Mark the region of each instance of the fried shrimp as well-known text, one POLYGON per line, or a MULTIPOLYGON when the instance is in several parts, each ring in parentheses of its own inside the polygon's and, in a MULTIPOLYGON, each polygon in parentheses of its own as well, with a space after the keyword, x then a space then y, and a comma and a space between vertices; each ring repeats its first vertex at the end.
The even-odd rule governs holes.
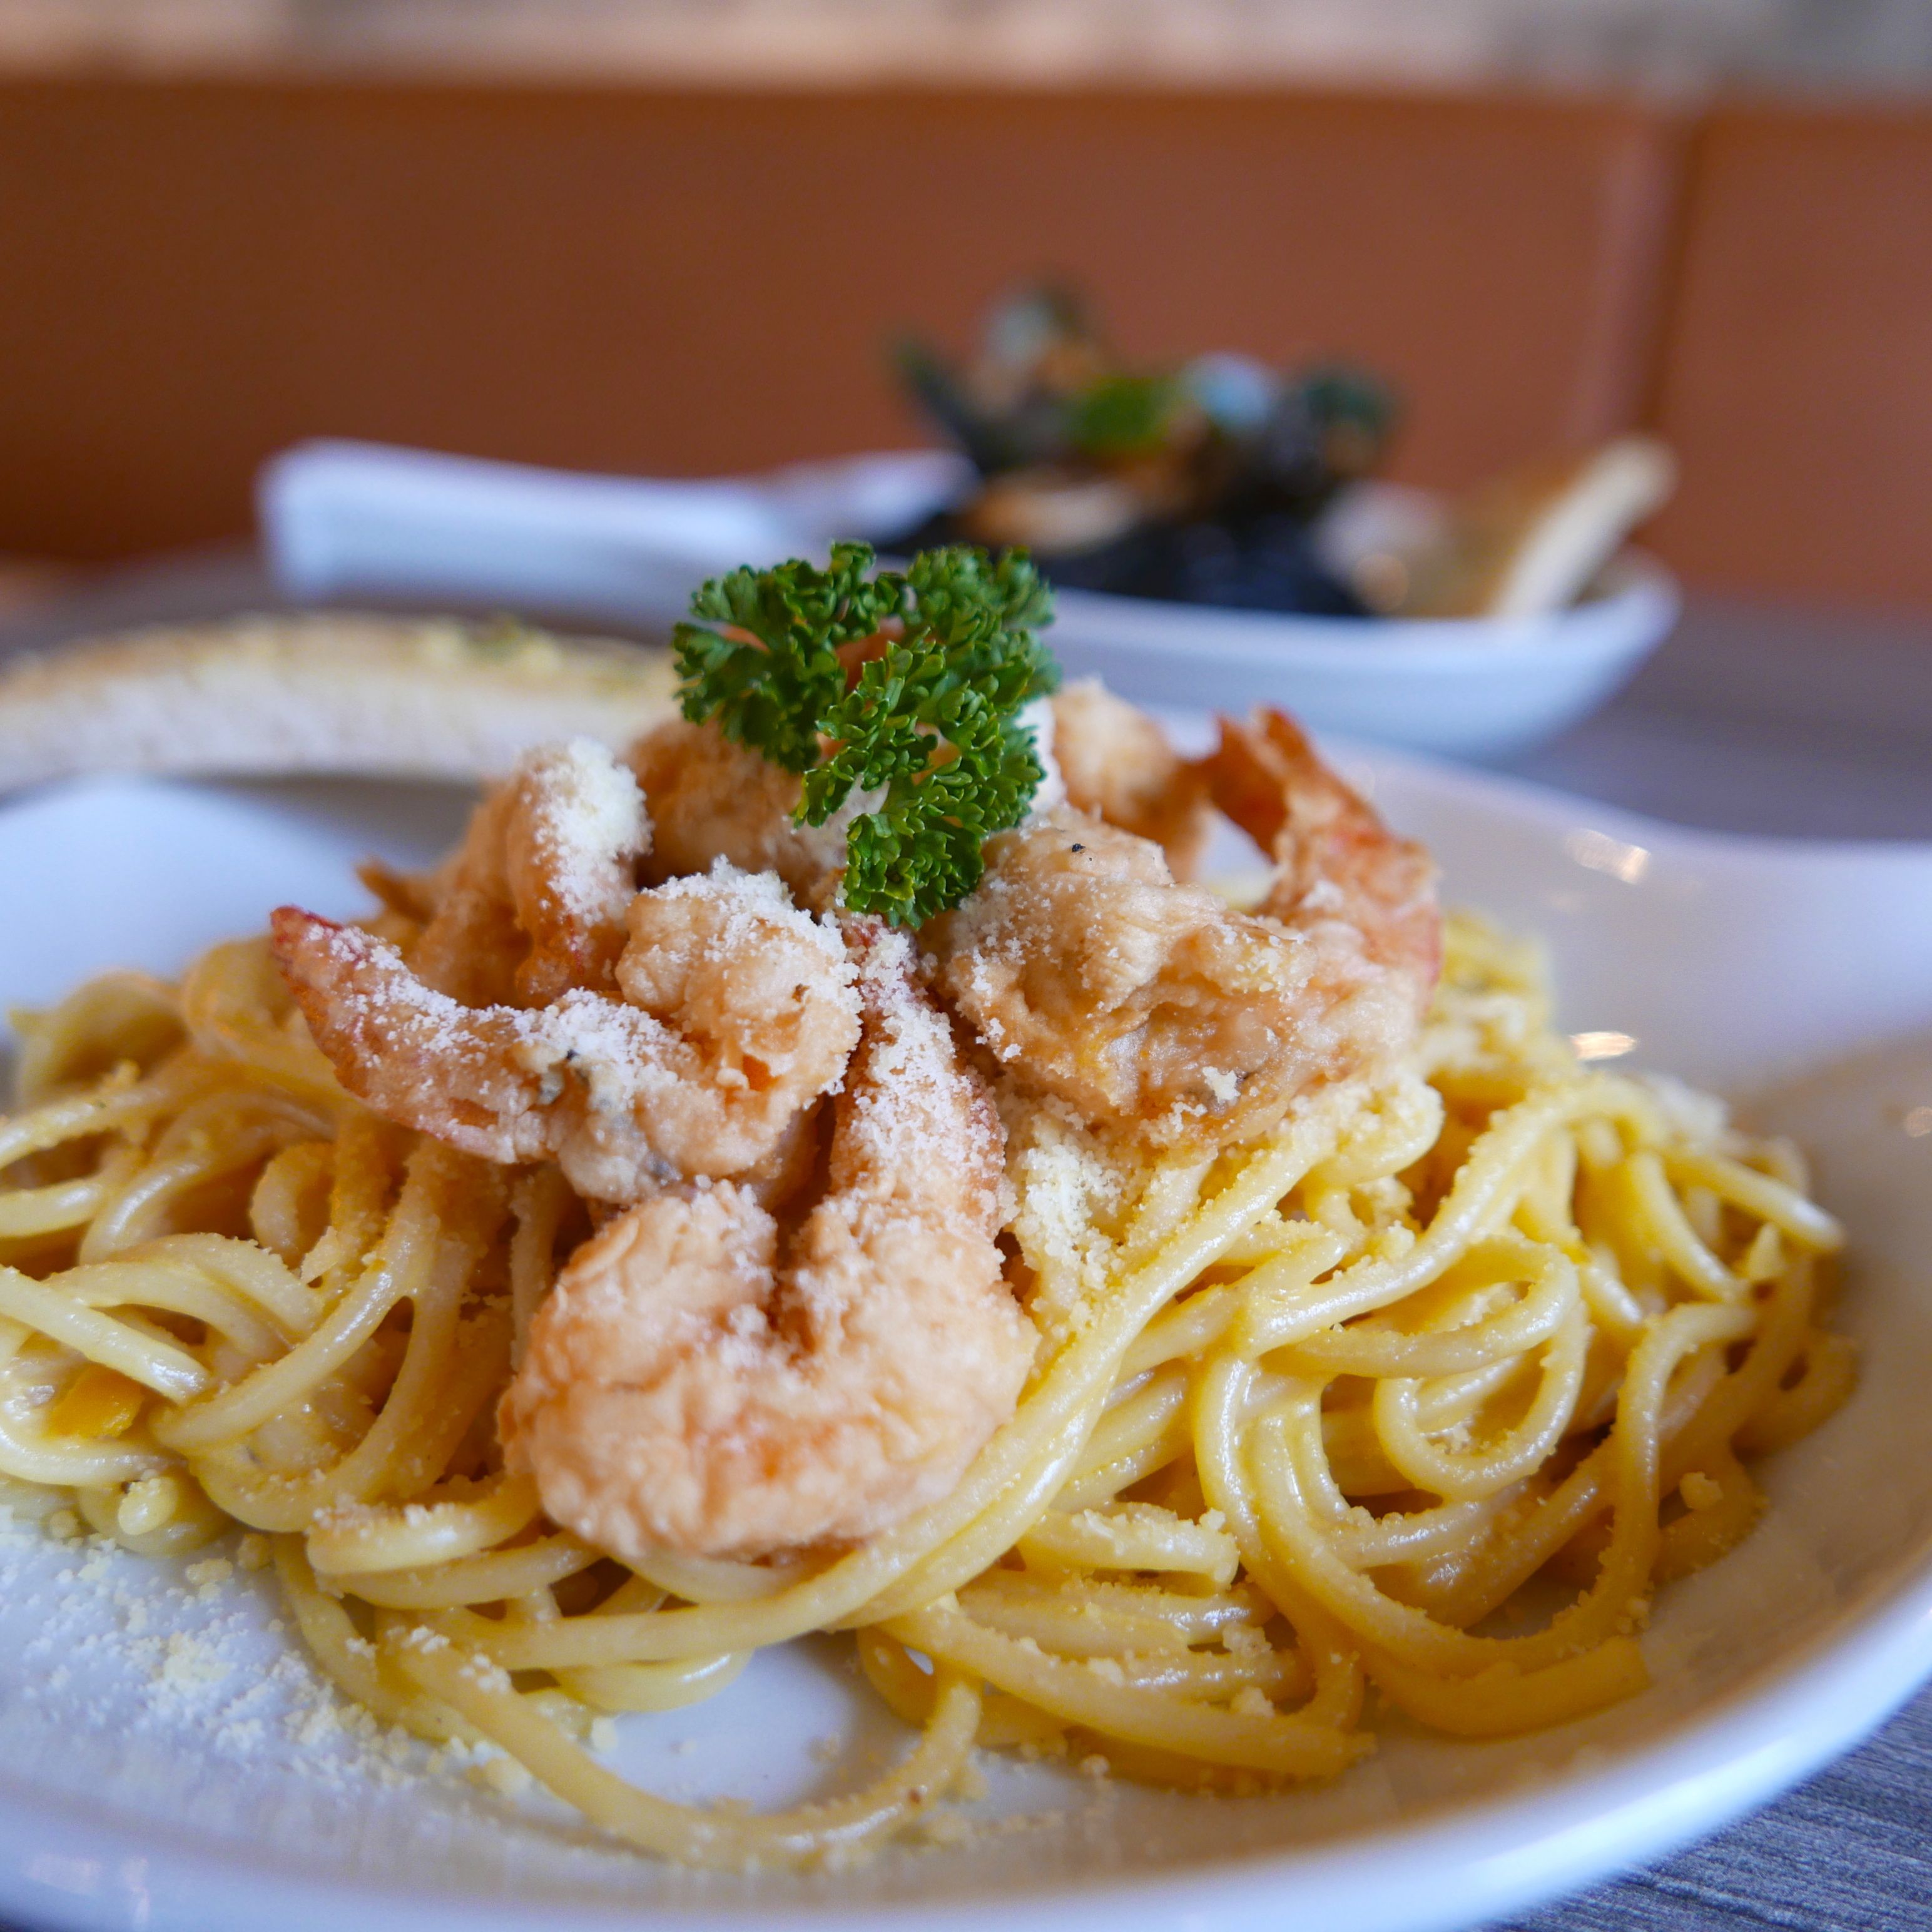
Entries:
POLYGON ((434 911, 412 950, 411 964, 424 984, 467 1005, 542 1006, 573 986, 606 990, 624 940, 624 914, 635 889, 635 866, 650 844, 650 822, 635 779, 602 746, 581 739, 533 750, 474 812, 463 844, 428 886, 434 911))
POLYGON ((776 872, 801 903, 820 910, 828 904, 843 862, 843 838, 793 822, 801 786, 798 776, 726 737, 716 726, 673 720, 636 740, 626 754, 651 808, 655 840, 643 874, 649 884, 706 871, 721 857, 747 872, 776 872))
POLYGON ((1158 844, 1064 808, 989 842, 986 878, 962 907, 927 928, 944 991, 1020 1089, 1058 1096, 1095 1127, 1120 1127, 1156 1144, 1210 1136, 1232 1138, 1259 1124, 1288 1066, 1297 1016, 1306 1004, 1310 971, 1283 934, 1264 922, 1234 913, 1207 889, 1177 884, 1158 844))
POLYGON ((1067 684, 1052 700, 1052 752, 1064 780, 1067 802, 1115 827, 1154 841, 1163 848, 1175 877, 1191 879, 1211 835, 1213 821, 1204 772, 1180 756, 1154 720, 1106 689, 1097 679, 1067 684))
POLYGON ((838 1079, 859 1034, 853 970, 836 928, 797 909, 774 876, 746 874, 722 863, 711 872, 635 894, 627 910, 626 940, 614 970, 616 997, 575 987, 542 1008, 468 1007, 422 982, 393 946, 362 932, 285 906, 271 920, 275 956, 316 1040, 344 1084, 377 1112, 482 1157, 506 1162, 554 1158, 580 1194, 623 1204, 686 1178, 736 1176, 782 1156, 798 1114, 838 1079))
POLYGON ((1435 891, 1436 866, 1422 845, 1392 834, 1368 802, 1324 764, 1294 720, 1276 707, 1262 707, 1246 724, 1220 719, 1219 747, 1203 766, 1215 804, 1272 856, 1275 868, 1260 912, 1292 928, 1312 932, 1334 926, 1355 936, 1368 958, 1396 976, 1411 995, 1418 1018, 1436 982, 1442 952, 1442 917, 1435 891))
POLYGON ((1004 1136, 984 1084, 959 1057, 948 1022, 917 986, 905 936, 856 921, 850 929, 860 960, 864 1031, 835 1108, 826 1192, 790 1237, 736 1184, 658 1196, 612 1221, 571 1258, 534 1320, 522 1364, 500 1406, 499 1425, 510 1468, 533 1473, 549 1516, 620 1558, 641 1558, 652 1548, 738 1558, 868 1537, 952 1491, 975 1454, 1015 1408, 1034 1350, 1035 1332, 1001 1278, 1004 1136))
POLYGON ((1392 1060, 1412 1040, 1438 966, 1440 937, 1427 860, 1394 835, 1300 743, 1300 752, 1263 725, 1227 729, 1259 745, 1239 771, 1256 778, 1253 794, 1229 793, 1257 832, 1275 838, 1279 876, 1261 914, 1237 913, 1206 890, 1176 884, 1160 846, 1073 811, 1052 812, 988 842, 987 877, 972 898, 927 929, 944 990, 1020 1089, 1064 1102, 1090 1125, 1159 1146, 1226 1144, 1266 1132, 1311 1089, 1392 1060), (1260 794, 1264 770, 1279 788, 1271 822, 1260 794))

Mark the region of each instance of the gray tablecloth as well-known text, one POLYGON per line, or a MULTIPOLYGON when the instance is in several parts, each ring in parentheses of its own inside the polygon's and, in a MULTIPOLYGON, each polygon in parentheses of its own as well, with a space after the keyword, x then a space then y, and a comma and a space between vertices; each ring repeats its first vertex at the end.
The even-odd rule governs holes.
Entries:
MULTIPOLYGON (((1932 619, 1765 608, 1708 598, 1694 602, 1678 633, 1625 692, 1604 710, 1555 743, 1498 769, 1670 820, 1711 829, 1798 837, 1932 839, 1932 619)), ((1932 1925, 1932 1691, 1924 1692, 1865 1745, 1777 1803, 1664 1862, 1495 1928, 1490 1932, 1690 1932, 1690 1928, 1778 1928, 1786 1932, 1899 1932, 1932 1925)), ((0 652, 120 624, 214 615, 272 602, 251 560, 219 554, 116 574, 55 604, 0 624, 0 652)))

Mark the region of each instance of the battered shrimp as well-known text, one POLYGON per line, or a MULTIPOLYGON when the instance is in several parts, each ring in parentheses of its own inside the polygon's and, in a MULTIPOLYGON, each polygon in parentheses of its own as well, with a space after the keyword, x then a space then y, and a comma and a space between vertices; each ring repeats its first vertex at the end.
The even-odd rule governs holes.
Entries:
POLYGON ((436 910, 412 950, 412 965, 425 984, 468 1005, 542 1006, 572 986, 606 988, 624 939, 624 913, 635 888, 635 865, 650 843, 650 823, 634 778, 602 746, 584 738, 532 751, 474 812, 464 842, 429 887, 436 910))
POLYGON ((1160 844, 1176 878, 1190 880, 1211 836, 1213 820, 1204 773, 1176 753, 1156 721, 1108 691, 1096 679, 1069 684, 1052 700, 1052 751, 1063 778, 1067 803, 1113 826, 1160 844))
POLYGON ((800 778, 728 738, 715 726, 674 720, 634 742, 626 755, 650 805, 656 836, 644 874, 650 883, 705 871, 720 857, 748 872, 776 872, 802 904, 821 909, 830 904, 844 860, 843 837, 831 830, 796 825, 790 817, 800 796, 800 778))
MULTIPOLYGON (((504 828, 512 798, 506 785, 488 793, 471 814, 463 842, 434 872, 403 883, 415 886, 425 922, 410 950, 424 982, 467 1006, 514 1001, 516 971, 528 947, 527 937, 520 930, 503 871, 504 828)), ((365 872, 364 878, 393 904, 400 897, 365 872)))
POLYGON ((1160 846, 1075 811, 1053 812, 988 842, 987 877, 962 906, 926 929, 943 988, 1019 1088, 1064 1102, 1090 1124, 1158 1145, 1220 1146, 1266 1132, 1312 1089, 1394 1059, 1412 1040, 1439 965, 1440 935, 1428 862, 1418 848, 1394 837, 1305 746, 1264 722, 1229 728, 1209 771, 1259 834, 1276 838, 1279 876, 1261 914, 1236 913, 1204 889, 1176 884, 1160 846), (1259 775, 1265 769, 1277 788, 1273 824, 1261 808, 1259 775), (1255 795, 1237 795, 1229 780, 1236 769, 1256 778, 1255 795), (1226 747, 1230 741, 1253 755, 1237 768, 1226 747))
POLYGON ((1292 927, 1313 933, 1334 925, 1354 934, 1369 958, 1400 978, 1411 993, 1418 1019, 1439 972, 1442 949, 1442 918, 1435 892, 1436 867, 1424 848, 1391 833, 1367 802, 1323 764, 1299 726, 1278 708, 1261 707, 1244 724, 1222 718, 1218 748, 1203 764, 1214 803, 1274 857, 1274 869, 1261 913, 1292 927))
POLYGON ((626 942, 614 969, 616 998, 576 987, 534 1011, 500 1004, 472 1010, 422 982, 394 948, 364 932, 285 906, 272 916, 274 952, 316 1040, 344 1084, 379 1113, 485 1158, 508 1162, 555 1158, 577 1191, 598 1201, 628 1202, 686 1178, 736 1176, 783 1158, 798 1114, 838 1079, 859 1034, 859 1011, 851 967, 836 928, 794 907, 775 876, 743 874, 722 862, 711 872, 634 895, 628 908, 626 942))
POLYGON ((735 1183, 658 1196, 614 1220, 572 1258, 532 1322, 526 1353, 498 1414, 508 1466, 535 1474, 547 1514, 619 1558, 642 1558, 652 1547, 735 1558, 871 1535, 952 1490, 976 1453, 1017 1404, 1036 1335, 1001 1279, 1003 1135, 986 1090, 959 1056, 947 1022, 916 986, 908 940, 871 922, 854 922, 864 1030, 835 1108, 826 1193, 790 1237, 735 1183))

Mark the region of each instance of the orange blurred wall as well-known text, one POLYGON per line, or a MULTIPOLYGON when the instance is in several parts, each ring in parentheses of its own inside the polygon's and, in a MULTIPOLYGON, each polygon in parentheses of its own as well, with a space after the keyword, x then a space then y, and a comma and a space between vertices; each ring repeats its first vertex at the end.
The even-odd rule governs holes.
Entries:
POLYGON ((1682 454, 1684 475, 1678 500, 1653 533, 1654 543, 1691 580, 1762 592, 1932 607, 1932 112, 1879 108, 1837 111, 1762 106, 1729 108, 1708 116, 1697 136, 1674 300, 1656 380, 1654 419, 1682 454))
POLYGON ((264 455, 305 434, 352 434, 581 467, 700 473, 918 438, 884 374, 884 343, 908 322, 962 344, 1002 286, 1049 269, 1087 285, 1129 352, 1150 357, 1226 346, 1276 358, 1342 351, 1392 375, 1410 399, 1401 473, 1444 485, 1652 416, 1681 447, 1685 488, 1658 538, 1700 581, 1932 603, 1932 561, 1916 530, 1932 449, 1932 117, 1732 110, 1696 120, 1584 101, 1204 92, 743 93, 232 80, 183 83, 123 80, 0 82, 0 550, 102 557, 240 532, 248 524, 248 479, 264 455))
POLYGON ((1450 484, 1624 417, 1640 377, 1628 346, 1673 160, 1669 135, 1633 112, 1496 103, 1134 95, 740 95, 378 86, 104 83, 0 87, 0 548, 93 556, 185 542, 242 528, 255 464, 297 436, 348 434, 584 467, 704 472, 916 438, 885 372, 886 338, 909 322, 963 344, 1003 286, 1048 269, 1083 283, 1130 352, 1156 356, 1220 345, 1277 358, 1342 350, 1388 373, 1412 400, 1406 472, 1450 484))

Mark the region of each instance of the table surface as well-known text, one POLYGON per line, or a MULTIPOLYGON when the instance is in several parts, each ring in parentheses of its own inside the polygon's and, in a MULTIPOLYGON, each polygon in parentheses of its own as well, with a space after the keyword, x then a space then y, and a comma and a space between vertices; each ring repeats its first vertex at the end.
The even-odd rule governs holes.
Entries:
MULTIPOLYGON (((1694 598, 1677 633, 1624 692, 1602 711, 1553 743, 1494 769, 1684 825, 1781 837, 1932 840, 1932 618, 1760 607, 1694 598)), ((1863 1747, 1774 1804, 1660 1864, 1491 1928, 1489 1932, 1690 1932, 1690 1928, 1779 1928, 1779 1932, 1895 1932, 1932 1924, 1932 1690, 1925 1690, 1863 1747)), ((0 655, 126 624, 212 616, 274 602, 251 558, 233 553, 197 556, 118 572, 0 622, 0 655)))

